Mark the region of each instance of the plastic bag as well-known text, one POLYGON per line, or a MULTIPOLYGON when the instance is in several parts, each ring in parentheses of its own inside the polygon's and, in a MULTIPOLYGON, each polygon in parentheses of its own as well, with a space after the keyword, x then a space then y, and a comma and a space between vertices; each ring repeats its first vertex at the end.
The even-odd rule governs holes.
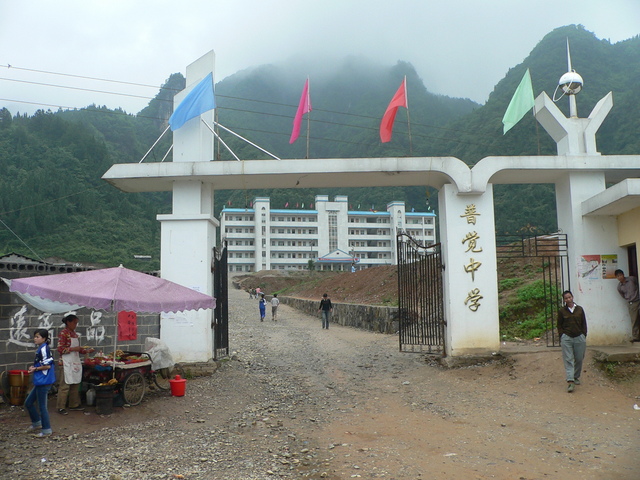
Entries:
POLYGON ((152 363, 152 370, 159 370, 163 368, 172 368, 175 364, 169 349, 165 342, 157 338, 147 337, 145 340, 145 350, 150 355, 152 363))

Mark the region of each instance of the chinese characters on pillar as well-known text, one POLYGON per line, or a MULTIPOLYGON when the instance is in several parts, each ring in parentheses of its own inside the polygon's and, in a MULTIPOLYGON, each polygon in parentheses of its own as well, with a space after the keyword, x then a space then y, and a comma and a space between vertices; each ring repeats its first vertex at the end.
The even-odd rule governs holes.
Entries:
MULTIPOLYGON (((465 272, 471 275, 472 282, 475 282, 475 273, 483 264, 475 258, 471 254, 476 253, 480 253, 484 250, 479 246, 478 242, 480 238, 476 231, 471 231, 466 234, 461 243, 466 247, 465 253, 470 253, 468 263, 463 266, 465 272)), ((480 300, 483 298, 479 288, 474 288, 469 292, 467 297, 464 302, 472 312, 476 312, 480 306, 480 300)), ((464 214, 460 215, 461 218, 466 218, 467 224, 472 225, 476 225, 477 217, 482 215, 476 211, 476 204, 470 204, 465 207, 464 214)))

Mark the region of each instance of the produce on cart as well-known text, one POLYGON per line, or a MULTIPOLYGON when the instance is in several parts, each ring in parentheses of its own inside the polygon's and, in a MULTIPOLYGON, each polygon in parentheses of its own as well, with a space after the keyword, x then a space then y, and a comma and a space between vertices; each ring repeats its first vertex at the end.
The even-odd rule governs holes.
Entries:
POLYGON ((99 354, 92 358, 88 357, 84 359, 83 380, 93 385, 116 385, 117 390, 124 398, 125 403, 131 405, 138 405, 143 399, 147 386, 147 378, 152 382, 155 378, 155 373, 152 369, 151 357, 147 353, 127 352, 118 349, 114 355, 108 354, 99 354))

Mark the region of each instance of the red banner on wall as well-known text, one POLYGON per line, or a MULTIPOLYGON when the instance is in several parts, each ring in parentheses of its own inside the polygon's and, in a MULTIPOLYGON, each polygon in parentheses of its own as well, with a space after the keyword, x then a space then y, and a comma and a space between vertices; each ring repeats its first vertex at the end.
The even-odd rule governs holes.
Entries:
POLYGON ((137 316, 136 312, 130 311, 122 311, 118 313, 118 341, 137 340, 137 316))

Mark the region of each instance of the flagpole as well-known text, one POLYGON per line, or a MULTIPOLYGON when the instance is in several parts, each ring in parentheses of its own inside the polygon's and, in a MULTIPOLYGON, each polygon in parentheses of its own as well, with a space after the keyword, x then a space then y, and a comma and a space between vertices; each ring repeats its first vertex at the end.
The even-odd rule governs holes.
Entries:
POLYGON ((407 115, 408 129, 408 133, 410 149, 410 156, 413 156, 412 145, 412 140, 410 124, 410 120, 409 109, 407 109, 407 115))
MULTIPOLYGON (((306 152, 306 159, 309 159, 309 155, 310 135, 310 116, 311 112, 310 109, 307 115, 307 131, 306 152)), ((307 105, 310 105, 310 94, 309 75, 307 78, 307 97, 306 101, 307 105)))
POLYGON ((406 83, 406 75, 404 76, 405 96, 405 102, 407 106, 407 116, 408 130, 408 134, 410 149, 410 156, 413 156, 412 145, 412 140, 410 124, 410 115, 408 105, 409 105, 408 100, 408 95, 406 83))
POLYGON ((306 152, 306 159, 309 159, 309 155, 310 135, 310 111, 307 115, 307 125, 306 152))

